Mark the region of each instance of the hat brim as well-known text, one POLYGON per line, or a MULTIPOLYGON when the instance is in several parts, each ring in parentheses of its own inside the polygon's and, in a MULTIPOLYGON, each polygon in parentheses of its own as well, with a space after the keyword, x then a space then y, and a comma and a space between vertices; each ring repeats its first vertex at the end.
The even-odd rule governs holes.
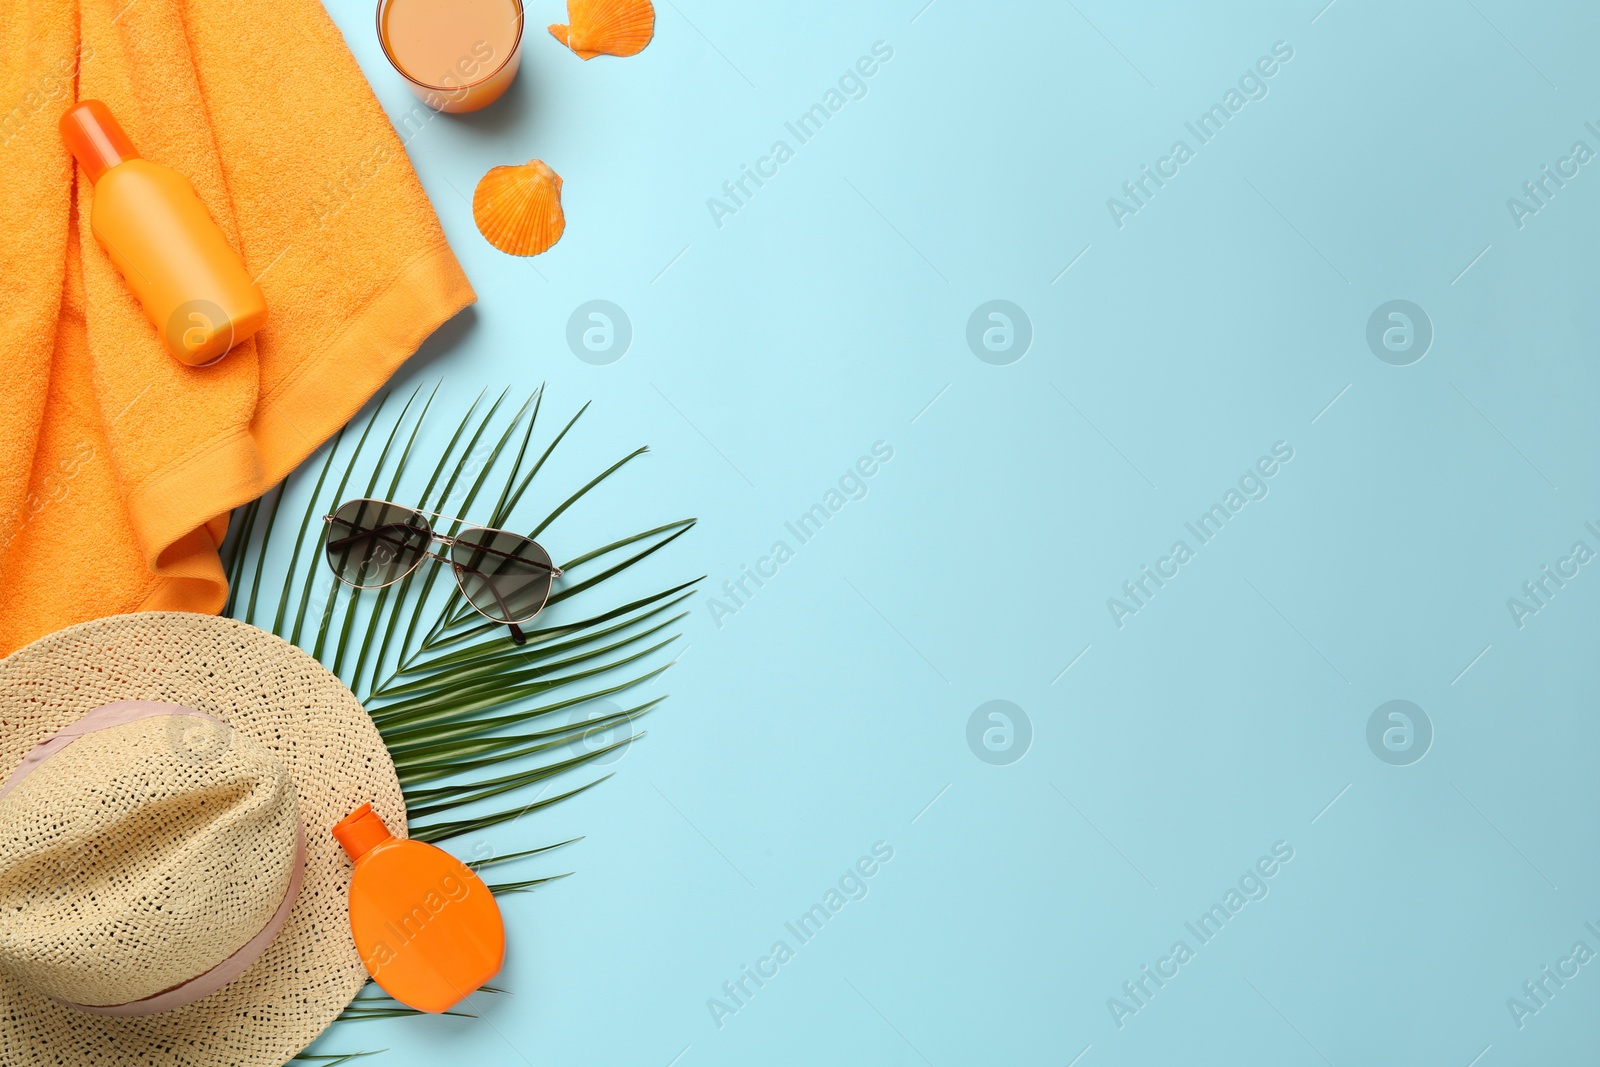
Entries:
POLYGON ((125 615, 79 624, 46 636, 0 660, 0 781, 10 774, 32 747, 99 705, 127 699, 161 700, 215 716, 274 752, 293 776, 306 835, 305 877, 289 921, 263 955, 242 976, 198 1002, 162 1014, 114 1019, 77 1011, 0 975, 0 1064, 61 1064, 280 1067, 331 1025, 368 978, 349 933, 347 898, 351 866, 329 830, 362 803, 370 803, 397 836, 405 836, 405 806, 392 759, 370 717, 340 680, 305 652, 272 634, 233 620, 173 611, 125 615))

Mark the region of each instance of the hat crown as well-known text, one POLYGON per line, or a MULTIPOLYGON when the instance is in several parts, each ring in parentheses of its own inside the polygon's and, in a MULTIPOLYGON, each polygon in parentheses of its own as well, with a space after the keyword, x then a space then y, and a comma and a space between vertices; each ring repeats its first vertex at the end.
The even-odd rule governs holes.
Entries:
POLYGON ((286 768, 268 749, 221 722, 174 705, 146 705, 131 722, 125 705, 110 705, 81 719, 69 741, 64 733, 34 750, 0 795, 0 972, 41 993, 72 1004, 93 1007, 125 1005, 171 990, 210 971, 242 949, 269 924, 298 875, 299 813, 294 785, 286 768))

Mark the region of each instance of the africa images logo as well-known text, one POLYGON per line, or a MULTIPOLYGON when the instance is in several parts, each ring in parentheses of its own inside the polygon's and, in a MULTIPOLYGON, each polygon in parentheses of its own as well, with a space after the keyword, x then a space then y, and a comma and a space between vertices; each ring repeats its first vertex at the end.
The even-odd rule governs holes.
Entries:
POLYGON ((870 892, 870 883, 895 856, 895 848, 885 840, 878 840, 870 847, 870 855, 863 854, 815 901, 796 918, 783 924, 785 935, 772 943, 767 953, 750 964, 742 964, 736 977, 723 982, 720 996, 707 997, 706 1004, 711 1020, 719 1031, 724 1028, 728 1019, 740 1013, 759 992, 796 958, 798 951, 818 936, 830 922, 850 904, 865 900, 870 892))
POLYGON ((1271 46, 1271 54, 1262 56, 1237 79, 1237 87, 1229 86, 1219 102, 1214 103, 1193 121, 1183 124, 1196 143, 1192 146, 1183 138, 1175 140, 1168 153, 1155 161, 1154 168, 1147 164, 1141 166, 1139 176, 1123 183, 1122 192, 1125 198, 1109 197, 1106 206, 1112 222, 1119 231, 1125 227, 1127 219, 1146 207, 1157 192, 1181 173, 1181 168, 1195 158, 1198 149, 1220 135, 1228 122, 1243 110, 1249 102, 1264 100, 1269 92, 1268 83, 1294 56, 1294 48, 1280 39, 1271 46))
MULTIPOLYGON (((1596 558, 1596 551, 1582 538, 1573 541, 1567 554, 1556 559, 1553 567, 1548 563, 1542 564, 1537 575, 1523 583, 1520 595, 1507 598, 1506 604, 1511 620, 1519 631, 1526 626, 1527 619, 1540 613, 1569 582, 1578 577, 1584 565, 1596 558)), ((1584 528, 1600 542, 1600 529, 1592 522, 1585 522, 1584 528)))
POLYGON ((1188 937, 1176 938, 1167 954, 1155 960, 1154 966, 1142 964, 1138 976, 1123 983, 1121 995, 1108 998, 1105 1006, 1118 1030, 1124 1029, 1127 1020, 1147 1008, 1158 993, 1197 957, 1198 950, 1217 938, 1234 916, 1242 912, 1248 904, 1265 900, 1270 892, 1270 882, 1295 856, 1295 849, 1286 840, 1278 840, 1271 846, 1270 855, 1261 855, 1224 893, 1221 900, 1214 903, 1194 920, 1183 923, 1188 937))
POLYGON ((1106 606, 1112 622, 1119 631, 1126 626, 1126 619, 1134 616, 1147 607, 1158 591, 1181 573, 1181 568, 1196 558, 1199 549, 1210 543, 1233 517, 1243 511, 1249 503, 1266 499, 1270 492, 1268 481, 1294 458, 1294 448, 1281 439, 1273 444, 1270 455, 1263 455, 1239 477, 1237 485, 1228 487, 1219 502, 1214 503, 1194 520, 1184 523, 1185 530, 1195 539, 1192 546, 1187 539, 1180 538, 1173 543, 1168 553, 1155 561, 1154 566, 1143 565, 1137 577, 1123 583, 1123 598, 1113 596, 1107 599, 1106 606))
MULTIPOLYGON (((1583 939, 1574 943, 1566 956, 1557 958, 1553 969, 1550 964, 1543 964, 1535 978, 1525 981, 1519 995, 1507 998, 1506 1005, 1511 1021, 1518 1030, 1524 1029, 1529 1019, 1539 1014, 1567 984, 1571 980, 1579 976, 1582 968, 1596 958, 1596 952, 1583 939)), ((1593 922, 1587 921, 1583 925, 1590 935, 1600 938, 1600 930, 1593 922)))
POLYGON ((783 566, 795 558, 799 549, 813 540, 848 503, 865 499, 870 489, 869 482, 896 454, 888 441, 878 440, 871 447, 871 455, 861 455, 817 501, 795 519, 784 523, 784 530, 794 538, 781 537, 774 541, 767 554, 760 557, 752 564, 742 564, 738 577, 723 581, 721 597, 713 595, 706 598, 707 609, 718 630, 722 629, 726 618, 738 614, 767 583, 778 576, 783 566))
POLYGON ((814 139, 832 118, 844 110, 848 103, 864 99, 869 93, 869 82, 895 55, 894 48, 881 39, 871 45, 871 55, 863 55, 841 73, 834 87, 829 87, 818 101, 802 112, 795 120, 783 123, 788 136, 776 139, 765 154, 756 159, 753 165, 741 164, 739 175, 722 183, 722 195, 707 198, 706 205, 712 221, 719 230, 724 227, 726 219, 739 213, 769 181, 777 177, 782 167, 795 158, 797 149, 814 139))

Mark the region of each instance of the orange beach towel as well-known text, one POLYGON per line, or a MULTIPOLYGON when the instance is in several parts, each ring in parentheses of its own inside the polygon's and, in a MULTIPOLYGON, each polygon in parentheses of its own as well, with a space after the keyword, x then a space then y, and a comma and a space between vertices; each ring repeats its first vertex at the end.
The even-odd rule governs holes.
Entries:
POLYGON ((400 144, 333 23, 317 0, 0 0, 0 626, 0 655, 67 624, 134 609, 220 611, 227 588, 217 551, 231 509, 267 491, 345 423, 438 325, 475 299, 400 144), (94 190, 63 147, 56 120, 76 99, 103 99, 145 157, 187 175, 265 293, 270 319, 261 332, 209 368, 187 368, 170 356, 88 228, 94 190))

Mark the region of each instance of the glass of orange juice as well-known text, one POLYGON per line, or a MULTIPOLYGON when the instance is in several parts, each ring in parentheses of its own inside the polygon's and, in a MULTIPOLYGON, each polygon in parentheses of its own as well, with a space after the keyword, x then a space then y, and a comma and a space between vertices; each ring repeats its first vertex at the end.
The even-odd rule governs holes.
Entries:
POLYGON ((467 112, 482 109, 500 97, 510 85, 519 65, 524 16, 521 0, 379 0, 377 11, 378 36, 387 58, 415 94, 434 111, 467 112))

